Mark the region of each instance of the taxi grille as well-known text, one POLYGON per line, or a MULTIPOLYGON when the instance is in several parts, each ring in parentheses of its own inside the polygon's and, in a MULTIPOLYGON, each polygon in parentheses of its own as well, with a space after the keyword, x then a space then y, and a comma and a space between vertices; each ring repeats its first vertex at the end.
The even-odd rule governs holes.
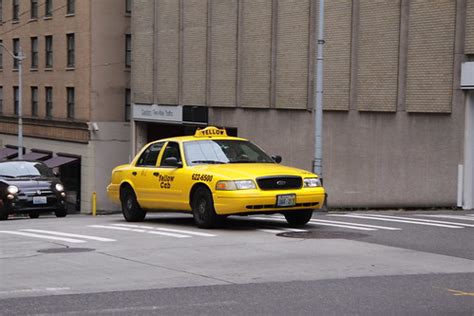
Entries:
POLYGON ((275 177, 265 177, 257 178, 257 184, 261 190, 275 190, 296 189, 300 189, 302 186, 302 178, 297 176, 277 176, 275 177))

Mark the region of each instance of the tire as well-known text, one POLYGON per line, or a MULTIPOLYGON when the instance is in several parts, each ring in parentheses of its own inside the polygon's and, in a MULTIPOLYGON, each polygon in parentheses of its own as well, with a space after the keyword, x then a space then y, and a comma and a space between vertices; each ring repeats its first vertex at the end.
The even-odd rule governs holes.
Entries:
POLYGON ((55 212, 55 216, 59 218, 66 217, 67 215, 67 210, 65 209, 59 209, 61 210, 56 210, 55 212))
POLYGON ((28 214, 31 219, 34 219, 39 218, 39 214, 40 216, 39 212, 32 212, 28 213, 28 214))
POLYGON ((136 196, 134 192, 131 188, 124 188, 121 194, 121 198, 122 212, 124 217, 127 222, 139 222, 143 221, 147 213, 141 208, 136 199, 136 196))
POLYGON ((218 226, 222 223, 224 217, 216 214, 215 212, 213 200, 211 192, 207 188, 199 187, 193 195, 192 200, 192 209, 194 220, 196 224, 199 228, 214 228, 218 226))
POLYGON ((287 221, 290 226, 295 227, 303 226, 309 222, 312 216, 313 212, 313 210, 301 210, 297 211, 285 212, 284 215, 287 221))
POLYGON ((9 215, 8 211, 4 208, 0 208, 0 221, 2 221, 7 220, 9 215))

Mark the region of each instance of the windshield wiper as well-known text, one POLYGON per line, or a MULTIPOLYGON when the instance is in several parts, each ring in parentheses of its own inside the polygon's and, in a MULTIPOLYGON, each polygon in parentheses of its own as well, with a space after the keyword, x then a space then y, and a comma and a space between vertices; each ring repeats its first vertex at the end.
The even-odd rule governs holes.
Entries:
POLYGON ((226 164, 227 162, 211 160, 194 160, 196 161, 192 161, 192 163, 196 163, 211 164, 226 164))
POLYGON ((247 160, 233 160, 228 163, 257 163, 257 161, 247 160))
POLYGON ((15 176, 9 175, 1 175, 0 173, 0 177, 11 178, 15 178, 15 176))

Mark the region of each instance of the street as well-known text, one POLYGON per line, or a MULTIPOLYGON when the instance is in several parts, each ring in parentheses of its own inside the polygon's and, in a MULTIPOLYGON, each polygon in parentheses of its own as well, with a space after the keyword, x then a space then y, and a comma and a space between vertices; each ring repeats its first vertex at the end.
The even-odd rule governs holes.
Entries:
POLYGON ((309 225, 299 229, 291 229, 280 215, 237 217, 230 217, 223 228, 206 230, 196 228, 191 215, 164 213, 148 214, 144 222, 128 224, 120 214, 98 216, 72 215, 65 218, 42 216, 38 219, 19 217, 0 223, 0 315, 63 315, 118 314, 124 315, 175 314, 243 315, 254 314, 289 315, 338 315, 345 314, 368 315, 392 314, 443 315, 474 315, 474 211, 433 210, 429 211, 370 211, 315 213, 309 225))

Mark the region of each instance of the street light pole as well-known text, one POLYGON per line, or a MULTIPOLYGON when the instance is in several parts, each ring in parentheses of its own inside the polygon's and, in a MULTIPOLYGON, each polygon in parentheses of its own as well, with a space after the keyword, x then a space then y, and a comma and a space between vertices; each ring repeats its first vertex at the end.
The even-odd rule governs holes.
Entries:
POLYGON ((314 116, 315 146, 315 150, 313 164, 313 172, 319 175, 322 180, 323 178, 323 141, 322 137, 323 131, 322 125, 323 123, 323 47, 325 42, 324 39, 324 0, 319 0, 318 34, 317 43, 316 69, 315 88, 315 105, 314 116))
POLYGON ((23 73, 22 68, 22 62, 25 58, 22 52, 21 46, 19 46, 19 51, 17 55, 16 55, 11 52, 0 42, 0 46, 12 57, 18 61, 18 119, 18 159, 22 160, 23 156, 23 131, 22 108, 22 95, 23 81, 22 77, 23 73))

